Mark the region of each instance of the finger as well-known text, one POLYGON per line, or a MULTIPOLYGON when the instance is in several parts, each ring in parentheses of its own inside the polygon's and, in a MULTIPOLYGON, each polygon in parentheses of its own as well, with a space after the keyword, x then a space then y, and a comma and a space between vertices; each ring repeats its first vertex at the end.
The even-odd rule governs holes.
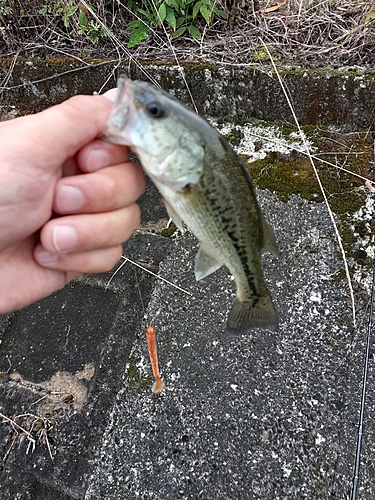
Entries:
POLYGON ((115 101, 117 94, 117 88, 114 88, 110 89, 103 94, 105 97, 113 102, 115 101))
POLYGON ((80 169, 85 172, 92 172, 102 168, 126 162, 129 160, 130 152, 129 148, 125 146, 108 143, 99 139, 97 139, 84 146, 78 153, 77 158, 77 162, 80 169))
POLYGON ((71 279, 82 274, 95 273, 99 273, 109 271, 114 267, 121 257, 123 249, 121 245, 113 246, 115 247, 77 253, 61 254, 55 254, 56 258, 54 261, 49 261, 44 258, 45 252, 44 248, 39 244, 34 251, 34 259, 42 266, 51 269, 68 272, 71 279))
POLYGON ((92 173, 61 178, 57 183, 55 196, 53 206, 53 210, 57 213, 61 214, 84 213, 95 213, 113 211, 134 203, 145 190, 145 178, 141 167, 137 164, 130 162, 127 163, 105 168, 92 173))
POLYGON ((59 143, 59 150, 65 151, 66 158, 61 158, 60 165, 67 158, 73 155, 86 144, 98 136, 106 128, 106 124, 112 107, 112 102, 102 96, 87 96, 79 95, 71 98, 56 106, 51 107, 37 115, 40 121, 40 127, 45 130, 44 143, 52 150, 51 154, 55 153, 50 144, 59 143))
POLYGON ((105 167, 121 163, 128 162, 130 155, 130 151, 128 147, 111 143, 108 143, 99 139, 95 139, 79 150, 77 154, 69 158, 63 163, 62 174, 65 177, 79 174, 83 172, 92 172, 105 167))
POLYGON ((34 160, 30 156, 30 144, 33 150, 38 152, 35 156, 38 161, 38 167, 50 171, 52 167, 59 167, 85 145, 94 139, 104 131, 113 103, 108 99, 102 96, 86 96, 80 95, 71 98, 59 104, 37 114, 18 118, 5 123, 6 127, 0 124, 0 135, 5 144, 13 144, 17 140, 19 162, 29 164, 34 160), (18 138, 22 137, 21 143, 18 138))
POLYGON ((48 221, 42 229, 40 235, 40 240, 42 245, 46 251, 51 253, 51 260, 54 254, 64 253, 81 252, 113 247, 123 242, 128 239, 139 225, 140 221, 140 208, 134 203, 124 208, 110 212, 95 214, 87 214, 66 216, 48 221))

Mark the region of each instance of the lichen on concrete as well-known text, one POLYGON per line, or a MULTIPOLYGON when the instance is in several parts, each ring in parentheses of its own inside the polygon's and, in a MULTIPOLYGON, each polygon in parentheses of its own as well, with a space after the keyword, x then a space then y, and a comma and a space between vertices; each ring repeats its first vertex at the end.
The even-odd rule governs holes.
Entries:
MULTIPOLYGON (((268 189, 277 194, 280 200, 287 201, 292 194, 297 194, 310 201, 323 202, 323 196, 311 160, 314 164, 328 200, 329 207, 334 213, 354 281, 360 288, 365 274, 368 278, 368 273, 374 253, 375 233, 373 202, 374 195, 365 187, 365 181, 370 175, 369 167, 374 163, 373 140, 365 133, 354 133, 346 134, 334 129, 329 130, 311 126, 303 127, 304 141, 296 127, 290 124, 267 123, 255 121, 244 126, 229 124, 220 127, 221 133, 226 136, 248 167, 252 175, 255 185, 262 189, 268 189)), ((343 270, 337 274, 344 278, 343 270)))

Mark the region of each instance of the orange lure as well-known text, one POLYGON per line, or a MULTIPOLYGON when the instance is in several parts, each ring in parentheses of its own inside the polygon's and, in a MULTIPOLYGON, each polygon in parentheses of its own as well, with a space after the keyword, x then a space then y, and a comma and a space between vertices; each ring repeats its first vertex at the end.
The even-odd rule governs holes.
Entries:
POLYGON ((148 346, 149 356, 155 381, 152 387, 152 393, 157 394, 164 390, 165 386, 164 382, 161 380, 159 372, 158 361, 157 349, 156 338, 156 333, 154 327, 149 324, 146 328, 146 337, 148 346))

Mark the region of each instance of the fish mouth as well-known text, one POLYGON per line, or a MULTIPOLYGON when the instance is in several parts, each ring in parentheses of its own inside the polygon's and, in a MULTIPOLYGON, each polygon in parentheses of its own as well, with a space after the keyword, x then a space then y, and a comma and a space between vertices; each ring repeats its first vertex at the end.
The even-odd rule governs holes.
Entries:
POLYGON ((111 113, 107 122, 107 127, 103 135, 105 139, 111 142, 128 145, 132 144, 127 136, 127 130, 130 130, 132 126, 132 121, 137 119, 131 111, 132 105, 134 102, 134 92, 132 86, 132 81, 125 76, 121 76, 118 81, 116 98, 115 99, 111 113))

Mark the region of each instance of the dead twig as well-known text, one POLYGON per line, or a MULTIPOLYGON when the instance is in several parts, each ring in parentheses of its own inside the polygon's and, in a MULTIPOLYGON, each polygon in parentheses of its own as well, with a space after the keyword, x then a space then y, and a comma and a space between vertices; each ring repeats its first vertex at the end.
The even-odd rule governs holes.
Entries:
MULTIPOLYGON (((48 434, 54 429, 55 425, 52 419, 39 416, 29 412, 28 412, 11 417, 9 417, 0 412, 0 418, 3 419, 2 423, 9 423, 14 431, 14 435, 11 443, 3 458, 5 462, 18 439, 27 438, 28 442, 26 450, 26 454, 34 452, 36 447, 37 443, 46 444, 50 458, 53 462, 53 456, 48 434)), ((37 403, 45 397, 39 400, 32 404, 37 403)))

